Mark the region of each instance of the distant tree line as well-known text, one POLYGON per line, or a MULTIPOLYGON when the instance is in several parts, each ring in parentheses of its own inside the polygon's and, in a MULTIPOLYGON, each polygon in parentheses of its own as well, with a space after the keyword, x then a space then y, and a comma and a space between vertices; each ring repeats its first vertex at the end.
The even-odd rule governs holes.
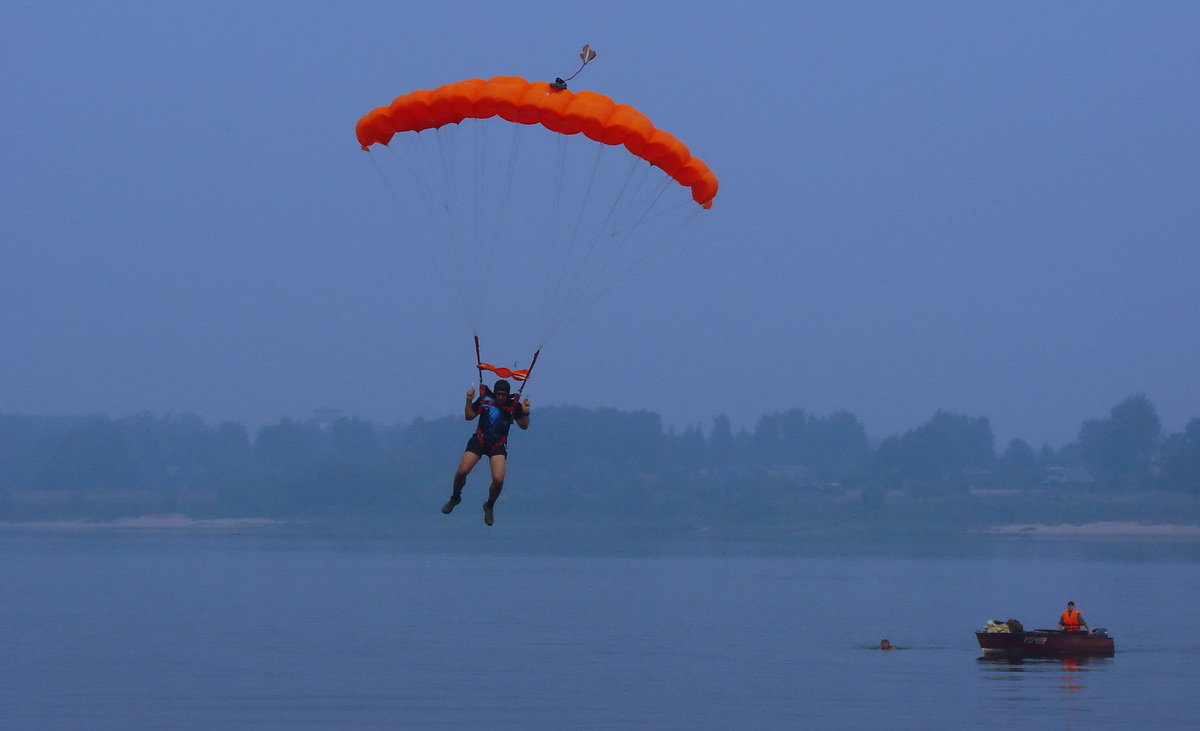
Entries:
MULTIPOLYGON (((1180 434, 1164 434, 1154 406, 1142 395, 1115 404, 1106 417, 1083 422, 1077 441, 1058 449, 1014 439, 997 453, 989 419, 938 411, 927 422, 874 444, 859 419, 844 411, 821 417, 798 408, 762 416, 752 429, 735 431, 727 417, 717 415, 710 428, 667 429, 658 414, 567 406, 538 408, 532 430, 513 438, 511 479, 533 503, 550 510, 604 510, 629 515, 684 510, 693 503, 735 513, 785 501, 798 491, 859 491, 863 504, 878 503, 885 491, 901 489, 917 496, 965 493, 971 488, 1060 490, 1093 488, 1114 491, 1172 490, 1200 494, 1200 418, 1191 420, 1180 434)), ((243 425, 229 422, 212 425, 191 414, 52 417, 0 413, 0 515, 11 519, 53 515, 119 515, 142 511, 173 511, 217 515, 268 515, 422 509, 441 499, 471 427, 458 416, 388 425, 325 413, 307 421, 285 419, 250 434, 243 425)), ((472 477, 485 484, 486 470, 472 477)))

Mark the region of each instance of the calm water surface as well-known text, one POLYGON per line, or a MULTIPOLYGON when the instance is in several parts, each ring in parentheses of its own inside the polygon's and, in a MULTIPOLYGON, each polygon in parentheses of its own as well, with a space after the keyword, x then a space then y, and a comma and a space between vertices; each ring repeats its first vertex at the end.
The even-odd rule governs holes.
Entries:
POLYGON ((0 536, 0 729, 395 729, 707 729, 1047 727, 1193 726, 1200 678, 1200 639, 1187 619, 1200 601, 1200 551, 1194 546, 1082 546, 1070 543, 998 541, 916 557, 897 551, 790 551, 785 555, 569 555, 552 550, 416 550, 400 541, 359 541, 246 535, 9 533, 0 536), (1088 662, 1036 661, 1014 664, 981 661, 972 632, 987 619, 1016 617, 1030 627, 1052 626, 1067 599, 1074 599, 1092 625, 1107 627, 1117 640, 1116 658, 1088 662), (885 636, 902 651, 872 650, 885 636))

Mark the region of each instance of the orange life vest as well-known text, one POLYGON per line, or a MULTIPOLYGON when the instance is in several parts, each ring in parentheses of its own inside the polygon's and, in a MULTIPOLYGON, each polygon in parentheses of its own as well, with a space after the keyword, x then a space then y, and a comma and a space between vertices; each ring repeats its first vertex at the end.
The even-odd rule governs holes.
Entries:
POLYGON ((1066 631, 1078 631, 1080 628, 1080 621, 1081 613, 1077 610, 1066 610, 1061 614, 1060 622, 1066 631))

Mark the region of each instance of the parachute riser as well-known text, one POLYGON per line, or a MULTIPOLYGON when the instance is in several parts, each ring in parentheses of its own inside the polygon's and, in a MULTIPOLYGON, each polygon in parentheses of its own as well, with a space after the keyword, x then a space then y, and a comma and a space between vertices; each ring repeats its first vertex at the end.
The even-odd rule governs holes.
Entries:
POLYGON ((476 355, 477 366, 479 381, 479 388, 481 395, 483 388, 483 368, 480 364, 482 363, 479 339, 478 335, 474 334, 474 343, 476 355))
POLYGON ((527 383, 529 378, 531 375, 540 354, 540 347, 535 353, 532 359, 531 364, 527 370, 526 378, 522 382, 521 386, 518 390, 517 395, 520 396, 523 392, 524 388, 527 383))

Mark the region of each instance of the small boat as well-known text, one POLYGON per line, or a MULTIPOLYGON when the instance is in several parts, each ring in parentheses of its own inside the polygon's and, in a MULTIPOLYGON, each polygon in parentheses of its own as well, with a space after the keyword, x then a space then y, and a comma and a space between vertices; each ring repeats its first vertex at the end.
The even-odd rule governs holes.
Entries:
POLYGON ((1089 657, 1112 657, 1115 652, 1114 639, 1103 629, 1097 629, 1091 632, 1037 629, 1026 631, 979 631, 975 633, 980 646, 986 654, 1004 654, 1014 656, 1089 657))

